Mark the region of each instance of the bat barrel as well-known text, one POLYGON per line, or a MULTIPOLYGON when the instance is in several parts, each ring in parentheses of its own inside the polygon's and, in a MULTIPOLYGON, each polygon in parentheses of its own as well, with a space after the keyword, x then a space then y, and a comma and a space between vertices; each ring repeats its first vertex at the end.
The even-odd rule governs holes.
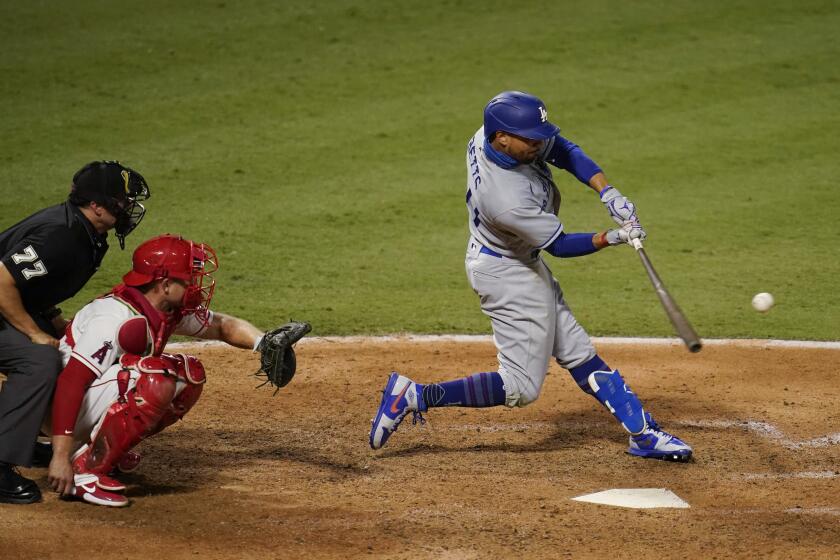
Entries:
POLYGON ((654 288, 667 315, 674 327, 677 333, 683 341, 690 352, 694 353, 699 352, 702 348, 702 341, 662 282, 646 254, 639 240, 635 239, 633 244, 652 283, 654 288))

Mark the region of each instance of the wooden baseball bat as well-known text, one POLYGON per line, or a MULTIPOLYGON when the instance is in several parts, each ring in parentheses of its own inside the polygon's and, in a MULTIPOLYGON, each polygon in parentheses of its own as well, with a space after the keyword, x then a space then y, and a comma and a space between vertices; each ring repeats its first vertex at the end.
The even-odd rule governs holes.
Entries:
POLYGON ((700 352, 703 343, 659 277, 645 251, 640 240, 637 238, 632 240, 632 245, 636 250, 666 313, 677 332, 690 352, 700 352))

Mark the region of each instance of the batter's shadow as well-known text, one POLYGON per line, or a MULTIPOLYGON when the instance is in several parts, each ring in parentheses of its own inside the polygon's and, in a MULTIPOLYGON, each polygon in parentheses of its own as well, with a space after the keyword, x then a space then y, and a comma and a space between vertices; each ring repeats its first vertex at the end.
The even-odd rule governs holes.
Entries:
MULTIPOLYGON (((549 421, 539 423, 541 429, 544 424, 550 424, 549 433, 537 441, 522 442, 508 441, 483 443, 479 442, 465 446, 446 445, 424 442, 396 449, 388 448, 377 453, 376 458, 381 459, 408 457, 418 455, 464 453, 540 453, 579 448, 583 445, 601 441, 619 444, 626 442, 625 433, 610 416, 599 410, 558 413, 549 421)), ((484 437, 491 437, 500 431, 498 423, 488 424, 486 430, 482 430, 482 425, 478 423, 473 438, 477 441, 484 437)), ((513 434, 527 433, 528 429, 514 423, 507 432, 513 434)), ((396 437, 410 437, 410 432, 404 433, 400 432, 396 437)), ((434 426, 427 426, 419 428, 434 430, 434 426)), ((453 432, 452 427, 445 432, 453 432)))
POLYGON ((370 471, 367 466, 346 462, 339 462, 324 456, 324 455, 312 452, 308 450, 297 448, 277 447, 273 449, 266 449, 265 458, 269 459, 290 461, 326 469, 343 478, 352 478, 370 475, 370 471))

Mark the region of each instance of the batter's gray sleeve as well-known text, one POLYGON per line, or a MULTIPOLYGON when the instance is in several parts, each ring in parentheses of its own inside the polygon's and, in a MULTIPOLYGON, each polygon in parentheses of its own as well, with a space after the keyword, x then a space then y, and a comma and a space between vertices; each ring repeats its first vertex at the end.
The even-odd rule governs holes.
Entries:
POLYGON ((495 222, 506 230, 514 234, 535 248, 542 249, 551 244, 563 230, 562 224, 556 215, 544 211, 539 207, 533 206, 515 208, 502 213, 495 218, 495 222))

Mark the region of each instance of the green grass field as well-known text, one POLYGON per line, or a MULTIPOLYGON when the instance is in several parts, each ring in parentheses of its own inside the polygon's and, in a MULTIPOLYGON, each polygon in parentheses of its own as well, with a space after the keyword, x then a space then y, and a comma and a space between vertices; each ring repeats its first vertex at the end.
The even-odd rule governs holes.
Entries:
MULTIPOLYGON (((152 189, 148 215, 122 254, 115 245, 98 276, 64 309, 73 311, 117 281, 130 262, 130 250, 149 236, 172 231, 213 244, 221 259, 215 308, 243 316, 266 328, 290 317, 311 320, 317 334, 490 332, 462 270, 466 235, 464 145, 480 124, 484 103, 502 89, 524 89, 545 99, 551 119, 603 166, 612 182, 633 199, 649 234, 648 251, 659 272, 702 336, 840 340, 839 252, 840 100, 840 5, 832 1, 588 2, 523 3, 493 2, 136 2, 0 2, 0 84, 0 229, 37 209, 64 199, 73 172, 93 159, 119 159, 144 174, 152 189), (755 313, 748 302, 760 290, 774 293, 778 305, 766 316, 755 313)), ((577 260, 549 261, 579 319, 593 335, 671 336, 672 330, 633 250, 622 247, 577 260)), ((566 231, 596 231, 612 224, 596 196, 564 172, 557 172, 566 231)))

